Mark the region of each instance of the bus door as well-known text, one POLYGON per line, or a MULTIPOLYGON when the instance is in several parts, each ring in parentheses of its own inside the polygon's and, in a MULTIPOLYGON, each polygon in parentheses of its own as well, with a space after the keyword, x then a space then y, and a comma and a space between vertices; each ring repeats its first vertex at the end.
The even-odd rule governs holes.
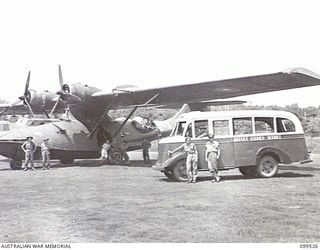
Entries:
POLYGON ((207 167, 207 165, 205 161, 205 150, 206 150, 205 146, 208 140, 209 128, 209 124, 207 119, 203 119, 205 120, 198 120, 194 121, 194 125, 193 136, 192 141, 196 144, 198 153, 198 167, 201 169, 206 169, 207 167))
POLYGON ((234 146, 231 131, 231 125, 229 120, 227 119, 218 119, 210 122, 212 127, 212 131, 213 131, 215 136, 215 140, 219 142, 220 146, 220 153, 219 168, 229 168, 234 167, 235 164, 234 159, 234 146))

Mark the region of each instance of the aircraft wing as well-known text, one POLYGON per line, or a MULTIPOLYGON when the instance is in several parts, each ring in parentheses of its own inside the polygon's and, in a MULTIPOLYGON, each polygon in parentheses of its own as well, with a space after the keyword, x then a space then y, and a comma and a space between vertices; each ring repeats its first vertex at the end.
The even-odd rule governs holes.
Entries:
POLYGON ((28 109, 25 105, 21 104, 12 105, 10 104, 0 104, 0 115, 5 114, 23 115, 28 113, 28 109))
POLYGON ((155 95, 157 97, 149 104, 154 104, 161 105, 171 103, 186 103, 196 101, 212 100, 229 98, 247 95, 290 89, 309 86, 320 85, 320 75, 314 73, 304 68, 296 68, 285 71, 271 74, 260 75, 238 78, 205 82, 192 84, 179 85, 155 88, 150 88, 128 87, 124 89, 117 88, 112 92, 97 92, 92 95, 94 99, 105 104, 109 103, 116 92, 116 101, 115 105, 123 106, 138 105, 146 101, 155 95))

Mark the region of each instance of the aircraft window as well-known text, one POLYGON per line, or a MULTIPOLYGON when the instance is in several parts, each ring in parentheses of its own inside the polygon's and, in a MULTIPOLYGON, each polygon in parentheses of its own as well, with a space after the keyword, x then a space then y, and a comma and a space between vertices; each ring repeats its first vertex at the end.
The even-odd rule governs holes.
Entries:
POLYGON ((146 118, 140 117, 135 117, 131 123, 134 128, 143 133, 146 133, 150 132, 156 128, 156 126, 154 122, 146 118))
POLYGON ((273 118, 271 117, 256 117, 254 118, 255 128, 255 133, 270 133, 274 132, 274 127, 273 118))
POLYGON ((295 127, 294 123, 290 120, 285 118, 276 118, 277 130, 277 132, 295 132, 295 127))
POLYGON ((252 120, 252 118, 250 117, 245 117, 243 118, 235 118, 233 119, 233 123, 234 135, 238 135, 251 134, 253 133, 252 120))
POLYGON ((186 122, 179 122, 177 126, 176 125, 176 130, 174 134, 177 135, 178 135, 182 136, 183 134, 184 128, 186 124, 186 122))
POLYGON ((218 121, 213 121, 213 129, 215 136, 221 136, 228 135, 230 134, 229 127, 229 121, 227 120, 216 120, 218 121))
POLYGON ((194 122, 195 130, 195 137, 198 138, 203 138, 208 136, 208 120, 199 120, 201 121, 196 121, 194 122))
POLYGON ((187 128, 187 130, 185 136, 188 137, 193 137, 192 134, 193 136, 192 131, 192 123, 190 123, 187 128))

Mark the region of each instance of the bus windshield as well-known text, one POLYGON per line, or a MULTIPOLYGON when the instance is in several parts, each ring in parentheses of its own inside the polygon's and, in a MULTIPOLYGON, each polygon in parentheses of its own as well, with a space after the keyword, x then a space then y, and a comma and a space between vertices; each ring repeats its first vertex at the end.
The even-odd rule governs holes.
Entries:
POLYGON ((186 122, 184 121, 182 122, 178 122, 174 128, 171 134, 171 136, 179 135, 182 136, 183 134, 184 129, 186 122))

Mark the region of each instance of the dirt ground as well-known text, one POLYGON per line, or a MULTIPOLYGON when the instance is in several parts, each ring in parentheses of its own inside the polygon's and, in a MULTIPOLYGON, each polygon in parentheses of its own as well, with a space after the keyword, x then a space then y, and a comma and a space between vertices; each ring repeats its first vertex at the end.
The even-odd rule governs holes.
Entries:
POLYGON ((130 166, 99 166, 98 161, 78 161, 74 164, 64 167, 56 163, 51 171, 14 171, 9 168, 6 160, 0 161, 0 242, 153 242, 296 242, 320 242, 319 232, 320 218, 319 214, 320 180, 320 156, 315 154, 313 163, 281 167, 279 173, 275 178, 267 179, 256 178, 250 179, 244 177, 236 170, 222 172, 223 181, 219 183, 211 183, 207 172, 202 172, 198 183, 192 184, 173 182, 160 173, 138 161, 131 162, 130 166))

